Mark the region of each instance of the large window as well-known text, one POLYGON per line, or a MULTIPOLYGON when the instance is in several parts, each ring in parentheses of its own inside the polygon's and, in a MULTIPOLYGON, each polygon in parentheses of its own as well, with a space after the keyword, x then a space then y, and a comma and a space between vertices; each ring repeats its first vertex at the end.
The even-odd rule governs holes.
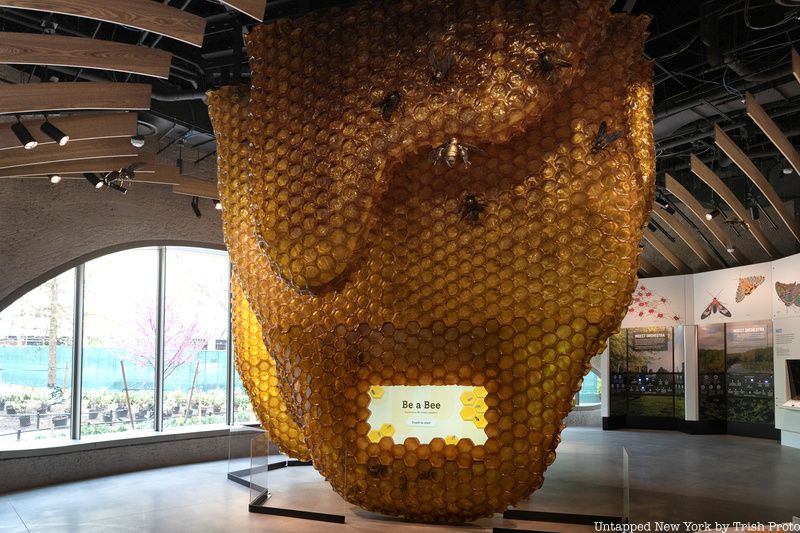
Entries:
POLYGON ((74 282, 74 270, 70 270, 32 290, 0 313, 0 447, 7 447, 17 442, 49 439, 68 438, 71 421, 72 357, 74 282))
POLYGON ((227 353, 228 335, 229 293, 228 289, 229 269, 227 254, 187 248, 171 248, 166 253, 166 282, 164 367, 165 427, 177 427, 200 424, 217 424, 225 422, 226 391, 228 374, 227 353))
POLYGON ((108 255, 85 264, 83 356, 82 419, 82 436, 154 428, 154 410, 158 269, 158 250, 154 248, 130 250, 108 255))
POLYGON ((92 260, 39 286, 0 312, 0 449, 30 445, 30 441, 46 439, 107 438, 107 433, 144 432, 253 420, 252 411, 237 376, 231 376, 231 349, 229 345, 229 264, 226 252, 193 248, 172 247, 132 249, 92 260), (81 385, 73 388, 73 361, 80 361, 81 385), (79 417, 72 414, 73 395, 80 400, 79 417), (82 334, 75 344, 75 330, 82 334))

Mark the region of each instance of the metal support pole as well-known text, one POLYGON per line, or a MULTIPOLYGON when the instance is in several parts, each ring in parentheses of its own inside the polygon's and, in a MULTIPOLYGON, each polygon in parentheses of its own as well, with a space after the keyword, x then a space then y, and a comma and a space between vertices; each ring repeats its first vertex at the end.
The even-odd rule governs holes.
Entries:
POLYGON ((163 412, 164 390, 164 356, 165 334, 165 291, 166 269, 166 247, 158 247, 158 268, 157 299, 156 320, 157 318, 155 368, 154 431, 163 431, 163 412))
POLYGON ((228 304, 228 313, 227 317, 228 321, 227 352, 226 409, 226 422, 229 426, 235 423, 234 403, 235 385, 235 366, 233 360, 232 312, 232 266, 229 261, 228 281, 229 279, 228 304))
POLYGON ((75 268, 74 317, 72 365, 72 382, 70 436, 74 441, 80 439, 81 413, 82 381, 83 330, 85 265, 81 264, 75 268))

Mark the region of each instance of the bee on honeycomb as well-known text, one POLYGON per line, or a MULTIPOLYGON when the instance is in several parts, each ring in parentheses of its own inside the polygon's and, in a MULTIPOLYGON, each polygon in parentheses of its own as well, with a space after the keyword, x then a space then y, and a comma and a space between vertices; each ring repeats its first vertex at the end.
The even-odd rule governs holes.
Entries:
POLYGON ((610 2, 593 0, 520 2, 463 0, 455 21, 446 25, 444 0, 400 0, 396 2, 368 2, 257 27, 247 38, 252 67, 251 88, 226 87, 209 94, 209 108, 218 141, 218 173, 225 237, 234 269, 237 366, 260 419, 282 445, 308 457, 344 499, 370 510, 427 521, 459 523, 502 511, 539 488, 554 457, 564 420, 594 356, 623 319, 635 284, 642 227, 652 206, 654 179, 651 65, 642 56, 646 19, 609 13, 610 2), (370 406, 384 386, 474 387, 471 421, 487 435, 483 444, 445 434, 426 442, 410 437, 401 441, 369 425, 370 406), (486 151, 468 167, 430 164, 430 150, 452 137, 486 151), (457 66, 443 84, 432 84, 426 49, 457 51, 457 66), (371 105, 383 97, 381 88, 402 87, 405 111, 386 121, 371 105), (474 194, 491 207, 480 213, 479 223, 464 223, 458 210, 466 194, 474 194), (567 63, 548 76, 531 73, 543 49, 567 63))

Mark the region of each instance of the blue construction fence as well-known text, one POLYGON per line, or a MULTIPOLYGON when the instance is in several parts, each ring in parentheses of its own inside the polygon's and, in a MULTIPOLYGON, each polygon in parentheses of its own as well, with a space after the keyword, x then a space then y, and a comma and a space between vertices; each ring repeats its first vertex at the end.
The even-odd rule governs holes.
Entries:
MULTIPOLYGON (((125 353, 118 349, 101 347, 85 347, 83 351, 83 388, 87 390, 99 389, 124 390, 120 364, 120 360, 125 360, 125 369, 129 390, 152 389, 154 381, 154 370, 151 366, 138 364, 133 360, 126 358, 125 353)), ((48 346, 0 346, 0 385, 8 384, 35 387, 47 386, 48 356, 48 346)), ((177 367, 166 380, 165 390, 187 390, 191 388, 197 362, 200 362, 196 384, 198 390, 224 389, 226 385, 227 361, 227 350, 202 350, 197 353, 196 357, 177 367)), ((66 375, 66 387, 71 387, 72 346, 57 346, 57 358, 56 385, 63 386, 66 375)))

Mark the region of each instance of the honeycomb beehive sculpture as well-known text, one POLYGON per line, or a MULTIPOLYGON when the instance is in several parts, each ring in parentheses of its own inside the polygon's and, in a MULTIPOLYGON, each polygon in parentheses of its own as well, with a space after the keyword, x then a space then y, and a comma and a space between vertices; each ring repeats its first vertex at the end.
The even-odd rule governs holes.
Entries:
MULTIPOLYGON (((541 486, 545 469, 554 459, 562 424, 590 362, 622 320, 635 285, 641 230, 651 209, 654 184, 651 66, 641 58, 646 19, 610 14, 608 0, 464 1, 455 10, 445 1, 403 0, 358 5, 258 27, 249 37, 252 73, 251 89, 226 87, 208 96, 218 143, 219 179, 226 242, 243 295, 236 296, 236 315, 246 316, 248 301, 261 327, 264 350, 237 347, 237 365, 260 418, 284 448, 308 453, 315 466, 344 498, 367 509, 429 521, 461 522, 504 510, 541 486), (444 435, 424 443, 413 437, 395 443, 395 426, 369 427, 370 401, 378 387, 459 385, 486 391, 478 406, 485 443, 444 435), (432 164, 430 151, 452 137, 480 148, 471 153, 472 166, 432 164), (432 81, 429 52, 438 58, 453 53, 454 66, 442 82, 432 81), (388 117, 373 105, 396 90, 404 103, 388 117), (484 208, 476 217, 463 217, 462 201, 473 193, 484 208), (544 72, 541 52, 562 58, 571 66, 544 72), (596 143, 601 122, 622 136, 607 145, 596 143), (281 427, 276 413, 289 415, 281 427), (300 429, 305 442, 293 438, 300 429)), ((257 345, 259 332, 240 317, 233 323, 246 347, 257 345)))

